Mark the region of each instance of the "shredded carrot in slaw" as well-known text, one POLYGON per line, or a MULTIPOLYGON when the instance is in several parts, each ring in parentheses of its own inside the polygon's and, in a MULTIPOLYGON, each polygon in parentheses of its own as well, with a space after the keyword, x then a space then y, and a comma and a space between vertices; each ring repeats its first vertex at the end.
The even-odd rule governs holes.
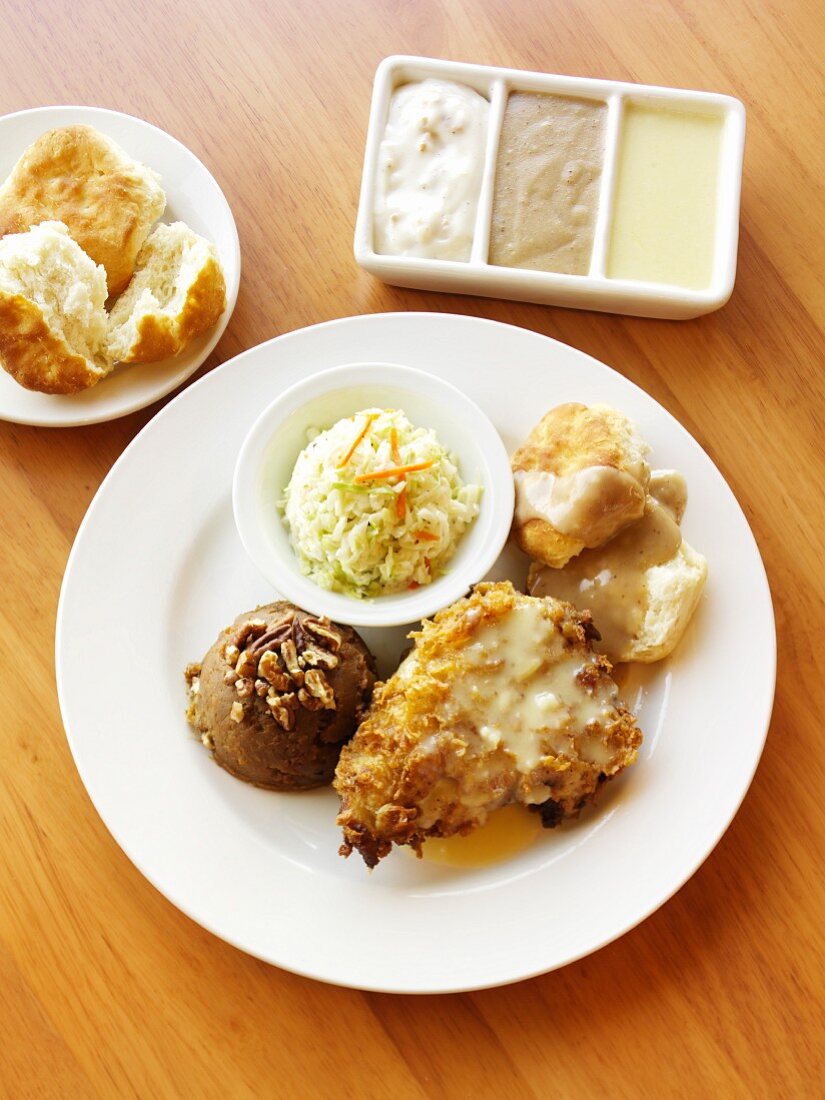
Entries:
POLYGON ((438 541, 439 536, 431 532, 424 530, 417 530, 412 532, 411 531, 412 536, 417 539, 423 541, 438 541))
POLYGON ((386 479, 391 477, 402 476, 408 473, 427 469, 434 465, 434 460, 427 461, 399 466, 378 471, 359 474, 354 479, 356 483, 362 483, 373 480, 386 479))
POLYGON ((406 482, 405 480, 397 497, 396 504, 396 515, 399 520, 404 520, 406 516, 406 493, 407 491, 406 482))
POLYGON ((402 461, 398 444, 398 435, 396 427, 392 427, 390 431, 391 457, 398 467, 402 465, 402 461))
POLYGON ((336 468, 340 469, 346 466, 357 448, 366 435, 372 423, 376 418, 377 414, 372 413, 367 415, 363 427, 356 437, 346 455, 336 468))

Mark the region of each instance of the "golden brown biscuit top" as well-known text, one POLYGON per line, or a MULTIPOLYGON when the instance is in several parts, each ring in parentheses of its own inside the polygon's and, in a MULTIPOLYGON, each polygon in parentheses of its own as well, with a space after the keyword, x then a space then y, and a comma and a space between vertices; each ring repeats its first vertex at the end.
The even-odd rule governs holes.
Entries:
POLYGON ((540 469, 561 476, 592 466, 626 468, 627 453, 624 441, 617 431, 617 419, 624 419, 621 415, 603 407, 590 408, 581 403, 564 403, 547 412, 529 435, 527 441, 513 454, 512 465, 514 470, 540 469))
POLYGON ((25 151, 0 190, 0 236, 10 232, 21 232, 45 220, 60 220, 68 226, 70 234, 91 258, 105 267, 110 294, 121 291, 131 276, 137 254, 153 224, 165 208, 165 197, 153 174, 131 159, 112 141, 90 126, 74 125, 47 131, 25 151))
MULTIPOLYGON (((516 528, 538 521, 551 531, 587 546, 598 546, 622 527, 642 515, 649 470, 643 456, 646 449, 631 422, 620 413, 606 406, 568 403, 549 410, 512 458, 516 490, 516 528)), ((540 553, 534 545, 524 549, 554 565, 564 564, 540 553)), ((574 546, 564 559, 577 551, 574 546)))

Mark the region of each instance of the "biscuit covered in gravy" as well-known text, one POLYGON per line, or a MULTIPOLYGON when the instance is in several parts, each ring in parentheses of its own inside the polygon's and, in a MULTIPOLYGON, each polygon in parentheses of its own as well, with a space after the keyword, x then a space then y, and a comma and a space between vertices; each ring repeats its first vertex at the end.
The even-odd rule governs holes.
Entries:
POLYGON ((522 550, 538 561, 559 569, 584 549, 598 547, 643 515, 650 470, 645 458, 648 448, 628 418, 606 405, 567 403, 548 411, 511 459, 517 497, 513 533, 522 550))

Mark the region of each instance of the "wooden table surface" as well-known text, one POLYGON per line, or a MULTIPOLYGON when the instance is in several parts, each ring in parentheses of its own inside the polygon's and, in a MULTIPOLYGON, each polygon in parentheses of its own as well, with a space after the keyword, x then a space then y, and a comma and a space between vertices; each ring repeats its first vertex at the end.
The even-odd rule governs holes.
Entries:
MULTIPOLYGON (((678 895, 632 933, 576 965, 512 987, 465 995, 414 998, 367 994, 313 983, 247 957, 191 923, 145 881, 109 836, 80 784, 63 733, 54 686, 53 637, 59 583, 75 532, 98 485, 124 447, 158 409, 87 429, 49 430, 0 424, 2 547, 0 770, 0 1093, 10 1097, 602 1097, 798 1097, 823 1095, 823 846, 822 664, 816 650, 825 590, 823 421, 825 293, 824 19, 818 2, 483 0, 193 0, 189 3, 1 0, 0 113, 59 102, 104 105, 142 116, 180 138, 211 167, 234 208, 244 256, 238 308, 207 369, 258 342, 307 324, 350 314, 403 309, 452 311, 508 321, 559 338, 617 368, 674 413, 710 453, 743 505, 764 557, 778 615, 779 679, 772 729, 752 789, 717 850, 678 895), (728 92, 746 102, 748 123, 738 281, 729 306, 703 319, 669 323, 389 288, 357 269, 350 248, 372 77, 381 57, 396 52, 728 92)), ((749 616, 746 606, 730 625, 731 661, 749 616)))

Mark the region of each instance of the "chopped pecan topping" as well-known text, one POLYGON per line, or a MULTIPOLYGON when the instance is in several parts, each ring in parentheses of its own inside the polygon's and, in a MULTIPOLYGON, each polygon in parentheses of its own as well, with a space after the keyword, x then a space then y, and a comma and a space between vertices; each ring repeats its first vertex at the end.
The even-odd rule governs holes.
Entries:
POLYGON ((324 705, 323 700, 312 695, 303 687, 298 690, 298 698, 302 706, 306 709, 312 711, 323 709, 324 705))
POLYGON ((257 657, 266 650, 277 647, 285 639, 290 636, 295 618, 295 612, 290 612, 269 626, 254 642, 250 647, 257 657))
POLYGON ((278 690, 287 690, 291 685, 290 677, 280 665, 277 653, 271 650, 266 650, 259 659, 257 668, 258 676, 267 681, 278 690))
POLYGON ((290 709, 277 705, 272 708, 271 714, 273 718, 285 731, 289 732, 294 728, 295 720, 294 712, 290 709))
MULTIPOLYGON (((230 712, 233 721, 242 722, 244 711, 241 701, 257 696, 264 700, 275 721, 286 731, 294 729, 298 707, 310 710, 336 709, 335 693, 324 673, 339 667, 342 637, 327 617, 303 616, 290 611, 268 625, 264 619, 251 618, 242 623, 227 639, 222 652, 228 666, 223 683, 234 688, 237 698, 230 712)), ((191 674, 187 668, 187 677, 193 691, 199 690, 193 665, 191 674)))
POLYGON ((255 677, 257 668, 257 663, 251 652, 246 648, 240 655, 235 666, 235 670, 241 678, 255 677))
POLYGON ((266 629, 266 624, 264 620, 260 619, 251 619, 244 622, 236 631, 232 639, 235 645, 240 649, 245 648, 249 639, 259 637, 266 629))
POLYGON ((299 660, 305 666, 314 667, 318 667, 330 670, 336 668, 339 663, 339 659, 337 655, 327 650, 309 646, 301 654, 299 660))
POLYGON ((303 621, 303 627, 322 641, 320 642, 332 650, 336 651, 340 648, 341 642, 341 635, 333 629, 328 619, 316 619, 307 617, 303 621))
POLYGON ((193 696, 199 693, 200 689, 200 678, 203 666, 199 663, 190 663, 185 667, 184 674, 189 693, 193 696))
POLYGON ((300 686, 303 682, 304 674, 298 662, 297 648, 294 641, 290 638, 282 642, 280 649, 282 659, 289 673, 296 685, 300 686))
POLYGON ((289 731, 293 729, 295 724, 295 705, 296 698, 294 692, 279 696, 272 693, 265 699, 274 719, 284 730, 289 731))
POLYGON ((252 678, 239 678, 234 685, 236 692, 241 699, 249 698, 253 694, 254 688, 254 684, 252 678))
POLYGON ((320 701, 321 706, 326 709, 335 709, 335 702, 334 693, 323 672, 318 669, 311 669, 306 672, 304 689, 308 695, 320 701))

